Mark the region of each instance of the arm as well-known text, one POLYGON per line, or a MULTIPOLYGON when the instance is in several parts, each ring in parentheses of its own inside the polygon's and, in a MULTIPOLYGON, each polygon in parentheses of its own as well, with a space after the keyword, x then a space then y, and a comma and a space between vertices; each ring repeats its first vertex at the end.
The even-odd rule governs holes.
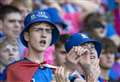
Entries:
MULTIPOLYGON (((78 63, 83 70, 85 76, 86 82, 97 82, 98 80, 98 78, 100 74, 99 60, 98 58, 94 59, 94 62, 91 62, 90 55, 91 57, 91 54, 89 50, 86 50, 85 52, 85 48, 79 47, 77 47, 81 49, 78 49, 77 53, 81 54, 80 59, 78 63)), ((92 60, 93 60, 93 59, 92 58, 92 60)))

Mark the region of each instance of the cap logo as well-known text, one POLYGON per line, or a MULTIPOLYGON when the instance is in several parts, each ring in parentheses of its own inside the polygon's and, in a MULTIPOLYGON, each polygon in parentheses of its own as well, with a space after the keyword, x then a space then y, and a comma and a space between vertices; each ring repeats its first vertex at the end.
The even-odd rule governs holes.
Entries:
POLYGON ((36 16, 45 18, 49 18, 48 17, 45 12, 41 11, 42 12, 38 12, 36 15, 36 16))
POLYGON ((31 18, 32 20, 36 18, 37 17, 33 14, 32 13, 31 18))
POLYGON ((31 18, 32 20, 38 17, 47 18, 45 19, 49 18, 44 11, 38 11, 40 12, 36 12, 31 15, 31 18))
POLYGON ((84 38, 88 38, 89 37, 84 34, 82 34, 80 35, 84 38))

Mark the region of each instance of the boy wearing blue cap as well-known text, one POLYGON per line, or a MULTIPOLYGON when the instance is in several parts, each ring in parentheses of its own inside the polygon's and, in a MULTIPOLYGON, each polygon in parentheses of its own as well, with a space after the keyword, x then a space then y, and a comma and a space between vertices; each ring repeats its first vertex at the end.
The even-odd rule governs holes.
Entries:
MULTIPOLYGON (((51 82, 53 78, 53 71, 49 64, 48 66, 44 60, 44 52, 47 47, 54 44, 58 41, 59 37, 59 32, 55 25, 51 20, 50 16, 49 15, 45 10, 41 10, 37 9, 38 10, 35 10, 26 16, 28 17, 25 18, 24 25, 25 27, 22 32, 20 36, 20 38, 24 46, 28 47, 29 51, 28 52, 27 57, 20 61, 10 65, 7 70, 7 82, 51 82)), ((64 68, 61 67, 57 69, 57 67, 53 67, 58 71, 56 71, 57 73, 64 68)), ((62 82, 64 81, 60 81, 60 77, 57 82, 62 82)))
POLYGON ((97 82, 98 80, 98 78, 100 74, 99 64, 99 60, 98 57, 100 56, 101 48, 101 43, 100 43, 97 41, 90 38, 86 35, 82 33, 75 33, 77 34, 73 34, 68 40, 65 44, 65 48, 68 53, 67 58, 67 60, 77 65, 78 65, 78 69, 80 72, 83 71, 82 75, 86 76, 85 77, 85 81, 88 82, 97 82))

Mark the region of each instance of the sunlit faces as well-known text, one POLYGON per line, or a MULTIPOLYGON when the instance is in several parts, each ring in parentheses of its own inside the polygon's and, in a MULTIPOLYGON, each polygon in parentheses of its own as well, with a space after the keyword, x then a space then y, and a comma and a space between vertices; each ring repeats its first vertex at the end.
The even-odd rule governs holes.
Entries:
POLYGON ((14 62, 15 61, 19 60, 20 59, 18 47, 16 46, 12 46, 14 45, 7 44, 7 45, 1 48, 0 51, 0 62, 5 65, 7 65, 14 62))
POLYGON ((107 69, 111 68, 114 62, 115 56, 113 53, 105 53, 104 50, 103 50, 100 56, 100 66, 107 69))
POLYGON ((28 35, 27 33, 27 37, 26 41, 28 41, 28 43, 29 47, 30 47, 36 51, 39 51, 37 52, 42 51, 43 51, 50 45, 52 38, 52 28, 53 28, 49 23, 43 22, 41 23, 36 23, 32 25, 30 29, 28 35))
POLYGON ((7 36, 8 37, 12 39, 13 38, 14 39, 18 38, 22 28, 22 18, 21 14, 16 12, 17 13, 11 13, 7 14, 3 21, 3 28, 4 26, 3 30, 7 36))
POLYGON ((96 59, 98 59, 97 51, 96 51, 94 43, 86 43, 80 46, 82 46, 82 47, 89 50, 89 51, 91 62, 92 63, 96 62, 96 59))

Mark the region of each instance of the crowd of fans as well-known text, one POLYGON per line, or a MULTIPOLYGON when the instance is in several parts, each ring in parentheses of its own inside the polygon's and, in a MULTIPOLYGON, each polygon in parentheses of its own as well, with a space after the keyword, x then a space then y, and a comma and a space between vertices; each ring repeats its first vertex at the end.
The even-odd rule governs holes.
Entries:
MULTIPOLYGON (((50 16, 52 21, 57 27, 60 33, 60 41, 54 45, 54 44, 47 48, 44 53, 44 59, 47 64, 59 66, 65 66, 65 68, 70 70, 72 73, 71 75, 77 75, 81 79, 75 82, 84 82, 84 76, 83 71, 79 65, 75 65, 69 62, 71 62, 75 61, 72 57, 68 57, 68 53, 65 49, 64 45, 67 40, 68 39, 69 39, 71 35, 73 35, 77 33, 83 33, 87 35, 89 37, 93 39, 97 40, 102 43, 102 47, 101 54, 98 58, 99 58, 99 64, 101 73, 100 73, 98 77, 99 82, 120 82, 120 0, 0 0, 0 82, 4 82, 6 79, 6 70, 9 65, 26 57, 29 55, 29 49, 25 46, 22 43, 20 39, 20 35, 22 31, 25 27, 26 22, 24 22, 25 17, 31 12, 34 10, 39 9, 46 11, 50 16), (74 74, 75 71, 76 72, 77 71, 78 72, 74 74), (75 70, 74 72, 72 71, 75 70)), ((73 82, 74 77, 71 77, 72 81, 70 82, 73 82)), ((97 76, 98 70, 97 72, 93 71, 96 73, 96 78, 97 76)), ((37 81, 32 81, 35 82, 39 82, 37 81)))

